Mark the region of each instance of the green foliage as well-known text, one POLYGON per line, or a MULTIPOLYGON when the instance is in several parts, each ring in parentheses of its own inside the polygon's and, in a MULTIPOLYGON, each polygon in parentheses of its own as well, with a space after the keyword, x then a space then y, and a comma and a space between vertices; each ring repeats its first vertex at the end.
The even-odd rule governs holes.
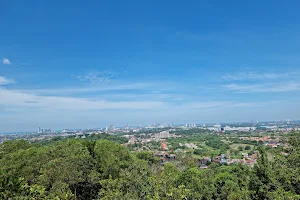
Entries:
POLYGON ((138 160, 133 160, 130 165, 126 169, 122 169, 118 177, 114 179, 111 175, 106 179, 101 180, 100 183, 102 188, 99 193, 99 197, 102 199, 145 199, 149 191, 149 187, 148 178, 150 174, 150 168, 147 162, 138 160))
POLYGON ((196 155, 202 155, 203 151, 202 149, 195 149, 193 153, 196 155))
POLYGON ((251 146, 247 145, 246 145, 244 149, 247 150, 251 150, 251 146))
POLYGON ((12 140, 5 141, 2 145, 1 143, 0 150, 0 158, 1 158, 7 154, 15 152, 22 149, 25 150, 31 147, 32 145, 28 142, 22 139, 23 140, 10 141, 12 140))
POLYGON ((244 147, 242 146, 238 146, 238 150, 241 151, 245 150, 244 149, 244 147))
MULTIPOLYGON (((84 134, 85 139, 79 139, 77 140, 90 141, 94 141, 104 139, 102 140, 107 140, 115 142, 121 144, 128 142, 128 139, 124 137, 116 135, 112 135, 103 133, 99 134, 84 134)), ((35 142, 36 144, 45 145, 50 145, 54 144, 59 141, 66 141, 69 139, 75 139, 76 136, 72 135, 64 137, 60 136, 54 137, 48 140, 43 140, 35 142)))
POLYGON ((107 178, 112 175, 112 178, 116 178, 119 174, 121 169, 127 168, 132 161, 132 157, 127 149, 126 149, 118 144, 105 140, 100 140, 96 142, 94 150, 95 154, 96 166, 96 168, 103 178, 107 178))
MULTIPOLYGON (((160 165, 158 158, 154 157, 152 152, 144 151, 132 153, 126 148, 115 142, 101 139, 71 139, 50 143, 43 145, 32 144, 23 140, 8 141, 0 145, 0 199, 26 199, 30 200, 51 199, 77 200, 90 199, 163 199, 198 199, 202 200, 215 199, 228 199, 232 200, 243 199, 300 199, 300 133, 293 133, 289 138, 289 147, 287 156, 280 154, 281 149, 272 149, 268 151, 264 148, 260 149, 257 164, 252 168, 242 164, 227 166, 212 163, 206 170, 200 170, 198 165, 195 161, 195 155, 202 155, 207 149, 201 147, 189 153, 176 153, 176 160, 166 163, 164 167, 160 165)), ((205 144, 217 151, 221 152, 220 148, 227 150, 228 146, 214 135, 199 135, 188 133, 190 137, 184 138, 170 139, 171 143, 196 141, 200 144, 205 144)))
POLYGON ((138 152, 136 155, 137 158, 143 160, 147 161, 149 165, 156 163, 160 162, 159 161, 159 159, 152 154, 154 153, 147 151, 140 151, 142 152, 138 152))

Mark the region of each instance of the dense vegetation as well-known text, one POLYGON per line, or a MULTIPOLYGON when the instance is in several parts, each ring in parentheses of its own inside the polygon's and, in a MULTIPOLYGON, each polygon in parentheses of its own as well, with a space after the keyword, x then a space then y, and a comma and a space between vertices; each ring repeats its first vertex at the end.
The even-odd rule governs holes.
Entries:
MULTIPOLYGON (((84 134, 79 137, 83 137, 86 140, 90 141, 94 141, 102 139, 109 140, 118 143, 122 144, 128 142, 128 139, 124 137, 120 137, 115 135, 111 135, 102 133, 100 134, 84 134)), ((69 139, 74 139, 79 136, 69 135, 71 136, 65 137, 59 136, 51 138, 52 139, 38 141, 34 142, 37 144, 46 145, 53 144, 58 141, 66 141, 69 139)))
POLYGON ((185 167, 178 167, 177 163, 167 163, 164 167, 160 166, 157 159, 149 152, 130 153, 128 149, 117 143, 108 140, 70 139, 66 141, 59 141, 47 144, 31 144, 24 140, 8 141, 0 145, 0 199, 134 199, 244 199, 300 199, 300 133, 294 133, 289 140, 290 145, 287 157, 280 154, 273 154, 272 159, 270 159, 265 149, 261 149, 257 165, 253 168, 242 165, 226 166, 211 164, 208 169, 202 170, 193 162, 184 157, 177 159, 184 159, 185 167))

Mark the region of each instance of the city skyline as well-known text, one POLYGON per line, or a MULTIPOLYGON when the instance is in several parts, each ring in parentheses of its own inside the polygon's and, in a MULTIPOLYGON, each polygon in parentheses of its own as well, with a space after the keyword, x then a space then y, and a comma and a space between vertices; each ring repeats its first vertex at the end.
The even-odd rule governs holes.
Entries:
POLYGON ((73 131, 86 130, 95 130, 109 132, 120 131, 124 130, 126 131, 136 129, 141 129, 166 128, 179 127, 183 128, 184 127, 188 128, 211 127, 217 127, 215 126, 222 127, 246 127, 251 126, 256 127, 260 127, 267 123, 268 126, 272 125, 283 125, 280 123, 292 123, 291 126, 294 123, 299 124, 300 120, 283 119, 285 120, 276 120, 272 121, 268 120, 256 121, 253 120, 249 121, 232 121, 224 122, 226 121, 218 122, 212 122, 182 123, 184 122, 178 123, 162 123, 138 124, 130 124, 132 125, 127 124, 123 125, 117 124, 111 124, 103 126, 87 127, 62 127, 53 129, 48 127, 36 127, 37 130, 31 129, 33 130, 23 130, 8 132, 0 132, 0 134, 12 134, 16 133, 16 134, 20 133, 24 134, 33 133, 56 133, 61 132, 65 130, 73 131))
POLYGON ((266 121, 289 119, 300 119, 299 43, 300 39, 299 13, 297 9, 300 5, 297 1, 282 2, 277 0, 260 2, 229 2, 203 3, 194 0, 188 4, 171 1, 160 2, 120 1, 118 5, 109 2, 83 3, 33 2, 28 1, 20 3, 6 2, 0 19, 3 29, 0 34, 0 132, 32 131, 39 127, 49 127, 53 129, 89 127, 105 127, 110 125, 143 124, 158 122, 164 124, 177 123, 240 122, 253 120, 266 121))

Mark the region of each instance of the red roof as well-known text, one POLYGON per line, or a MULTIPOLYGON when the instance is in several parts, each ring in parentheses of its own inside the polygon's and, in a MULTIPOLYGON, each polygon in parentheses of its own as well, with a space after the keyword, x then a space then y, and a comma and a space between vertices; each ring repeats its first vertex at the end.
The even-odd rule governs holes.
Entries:
POLYGON ((252 154, 250 157, 253 159, 257 159, 258 155, 255 153, 256 154, 252 154))
POLYGON ((165 161, 167 159, 163 157, 160 158, 161 161, 165 161))

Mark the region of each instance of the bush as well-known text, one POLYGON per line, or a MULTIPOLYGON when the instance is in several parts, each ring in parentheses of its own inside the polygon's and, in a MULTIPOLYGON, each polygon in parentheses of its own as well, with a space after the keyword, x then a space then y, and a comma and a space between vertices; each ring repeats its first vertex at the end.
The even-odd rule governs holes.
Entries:
POLYGON ((202 150, 200 149, 195 149, 194 152, 195 155, 201 155, 202 154, 202 150))
POLYGON ((238 150, 241 151, 245 150, 244 149, 242 146, 238 146, 238 150))
POLYGON ((251 150, 251 146, 247 145, 246 147, 245 145, 245 150, 251 150))

